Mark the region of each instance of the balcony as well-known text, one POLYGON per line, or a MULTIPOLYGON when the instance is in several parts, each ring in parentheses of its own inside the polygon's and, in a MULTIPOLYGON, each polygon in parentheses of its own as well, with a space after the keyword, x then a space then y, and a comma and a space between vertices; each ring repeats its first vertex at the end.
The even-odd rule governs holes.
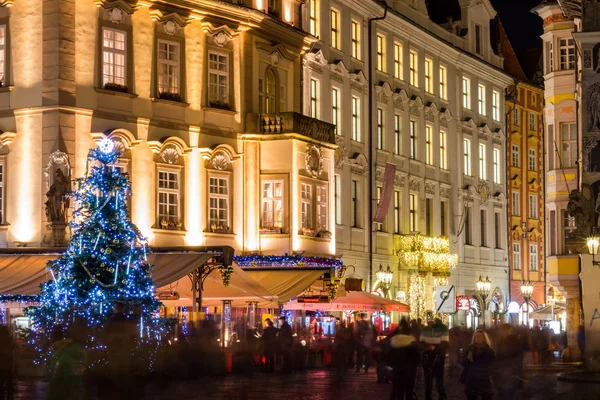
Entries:
POLYGON ((298 134, 317 141, 333 144, 335 144, 335 125, 294 112, 284 112, 277 114, 264 114, 248 113, 246 116, 246 132, 252 134, 298 134))

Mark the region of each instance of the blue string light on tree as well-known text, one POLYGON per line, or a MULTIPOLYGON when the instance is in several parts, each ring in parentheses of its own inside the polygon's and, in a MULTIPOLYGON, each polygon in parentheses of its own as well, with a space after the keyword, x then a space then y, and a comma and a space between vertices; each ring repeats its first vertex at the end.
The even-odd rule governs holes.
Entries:
POLYGON ((343 264, 341 259, 316 257, 307 257, 295 255, 286 255, 282 256, 272 255, 246 255, 244 256, 234 256, 234 260, 239 267, 244 268, 258 268, 262 267, 279 268, 340 268, 343 264))

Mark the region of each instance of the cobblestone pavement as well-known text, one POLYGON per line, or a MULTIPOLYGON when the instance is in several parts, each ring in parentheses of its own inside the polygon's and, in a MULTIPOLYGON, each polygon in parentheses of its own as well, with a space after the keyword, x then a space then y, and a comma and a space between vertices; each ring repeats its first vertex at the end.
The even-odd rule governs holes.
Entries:
MULTIPOLYGON (((295 372, 290 375, 258 373, 246 376, 232 374, 222 378, 218 378, 182 381, 173 381, 161 384, 155 383, 148 386, 144 400, 190 400, 195 399, 236 400, 267 399, 288 400, 345 400, 364 399, 369 400, 388 399, 392 384, 377 384, 374 371, 367 374, 349 371, 340 384, 338 375, 333 370, 310 370, 305 372, 295 372)), ((531 369, 527 372, 525 387, 521 399, 544 400, 576 400, 583 399, 587 400, 600 399, 600 385, 564 382, 557 381, 556 376, 560 370, 555 368, 531 369)), ((46 383, 42 381, 18 381, 15 399, 40 400, 44 399, 46 383)), ((464 399, 463 387, 458 381, 458 372, 447 370, 446 385, 448 392, 448 400, 464 399)), ((419 399, 424 399, 422 383, 418 383, 416 390, 419 399)))

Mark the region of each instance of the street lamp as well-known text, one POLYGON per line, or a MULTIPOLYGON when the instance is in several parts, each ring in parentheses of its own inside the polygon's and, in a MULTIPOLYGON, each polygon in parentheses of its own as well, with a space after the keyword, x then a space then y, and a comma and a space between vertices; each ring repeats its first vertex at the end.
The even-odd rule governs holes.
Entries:
POLYGON ((587 245, 589 254, 592 255, 592 262, 594 266, 599 266, 600 262, 595 260, 595 255, 597 255, 599 249, 600 241, 598 237, 592 236, 594 237, 589 237, 587 241, 587 245))
POLYGON ((523 282, 520 288, 523 296, 525 300, 526 308, 527 321, 526 323, 528 327, 529 325, 529 302, 532 296, 534 290, 534 286, 530 281, 528 282, 523 281, 523 282))
POLYGON ((380 263, 379 269, 376 274, 377 278, 385 289, 387 291, 389 288, 392 282, 393 278, 393 273, 391 270, 389 265, 388 265, 386 270, 385 271, 380 263))
POLYGON ((487 308, 486 300, 491 290, 492 282, 487 275, 484 281, 481 275, 476 283, 476 291, 481 297, 483 301, 483 308, 482 312, 483 322, 485 328, 485 312, 487 308))

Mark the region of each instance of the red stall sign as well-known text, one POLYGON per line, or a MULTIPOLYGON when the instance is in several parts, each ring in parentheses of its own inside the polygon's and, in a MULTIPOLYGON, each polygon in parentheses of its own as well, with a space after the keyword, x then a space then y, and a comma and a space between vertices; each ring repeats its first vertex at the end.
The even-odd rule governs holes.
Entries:
POLYGON ((470 303, 470 299, 466 296, 458 296, 456 297, 457 305, 457 311, 469 311, 471 307, 470 303))

